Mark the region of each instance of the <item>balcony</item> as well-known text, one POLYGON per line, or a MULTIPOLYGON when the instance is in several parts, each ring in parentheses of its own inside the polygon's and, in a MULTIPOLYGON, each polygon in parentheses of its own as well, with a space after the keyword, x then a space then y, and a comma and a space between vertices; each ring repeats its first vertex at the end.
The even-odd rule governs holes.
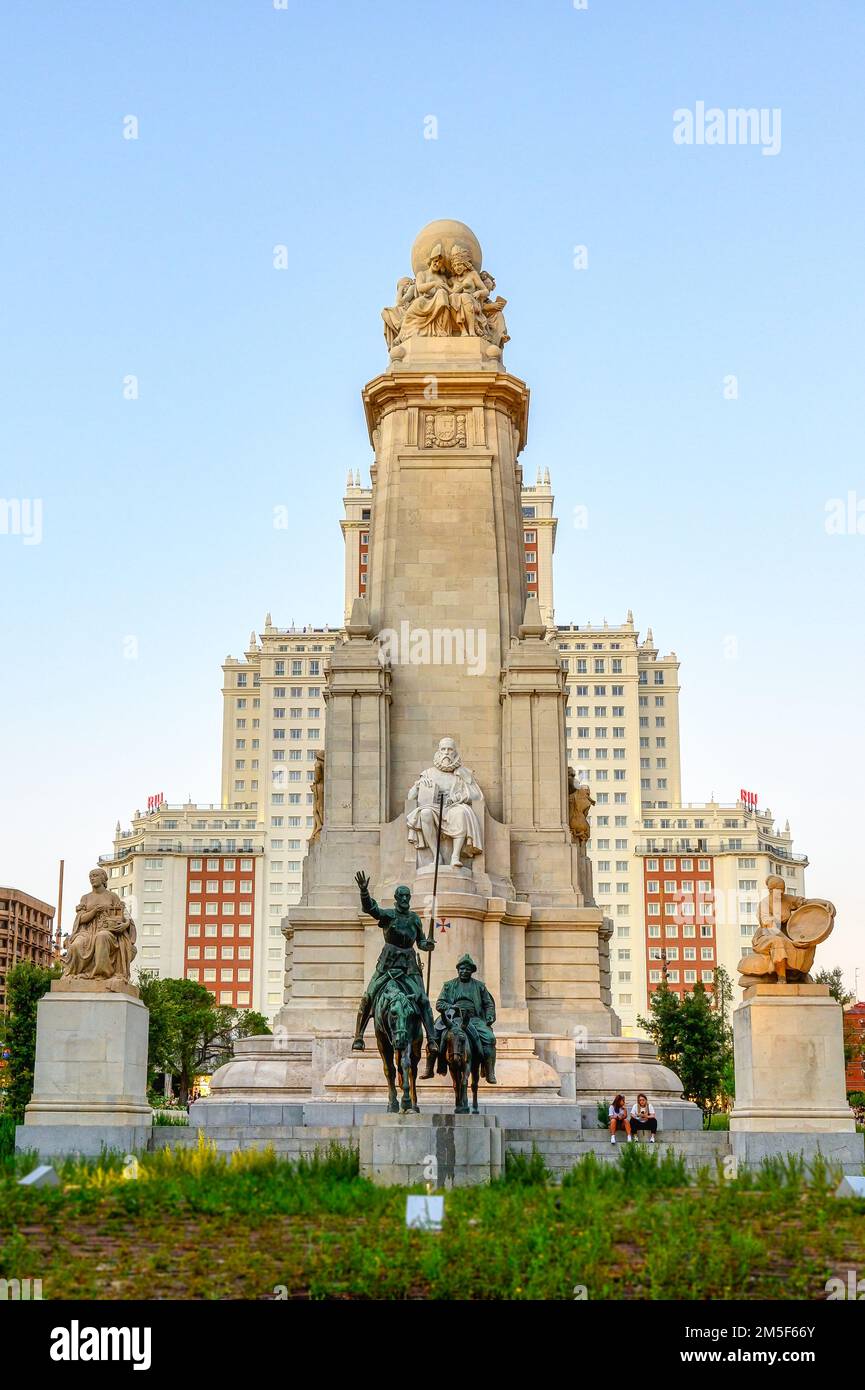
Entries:
POLYGON ((169 845, 140 844, 114 852, 98 856, 98 865, 108 865, 122 862, 134 855, 145 854, 149 857, 171 854, 198 856, 219 854, 231 856, 260 855, 264 853, 264 844, 241 843, 229 847, 223 840, 212 840, 205 843, 193 845, 191 841, 175 840, 169 845))
POLYGON ((640 842, 635 847, 635 853, 651 855, 680 854, 701 855, 710 854, 715 851, 710 850, 706 839, 680 840, 665 840, 660 843, 649 841, 640 842))
POLYGON ((774 845, 770 842, 765 840, 759 840, 759 846, 760 852, 768 854, 774 857, 783 859, 789 862, 803 865, 807 865, 809 861, 807 856, 793 853, 785 848, 774 845))

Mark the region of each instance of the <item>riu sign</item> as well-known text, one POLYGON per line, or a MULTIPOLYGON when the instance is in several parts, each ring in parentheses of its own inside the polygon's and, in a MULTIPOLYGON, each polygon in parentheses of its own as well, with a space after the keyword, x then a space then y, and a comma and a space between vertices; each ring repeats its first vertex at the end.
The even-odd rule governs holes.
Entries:
POLYGON ((147 797, 147 810, 149 814, 155 811, 165 803, 164 793, 160 793, 147 797))
POLYGON ((758 804, 758 793, 740 789, 740 800, 749 810, 756 811, 758 804))

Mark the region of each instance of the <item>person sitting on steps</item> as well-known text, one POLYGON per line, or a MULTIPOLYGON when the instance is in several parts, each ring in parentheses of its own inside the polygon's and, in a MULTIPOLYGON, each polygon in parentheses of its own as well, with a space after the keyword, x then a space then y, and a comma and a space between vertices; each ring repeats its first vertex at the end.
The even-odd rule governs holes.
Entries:
POLYGON ((649 1142, 654 1145, 657 1128, 657 1118, 654 1108, 649 1102, 645 1093, 639 1093, 636 1102, 630 1109, 630 1120, 631 1130, 638 1132, 645 1130, 649 1131, 649 1142))
POLYGON ((627 1134, 627 1143, 632 1142, 631 1125, 629 1118, 624 1095, 617 1094, 608 1110, 611 1144, 616 1145, 616 1131, 623 1129, 627 1134))

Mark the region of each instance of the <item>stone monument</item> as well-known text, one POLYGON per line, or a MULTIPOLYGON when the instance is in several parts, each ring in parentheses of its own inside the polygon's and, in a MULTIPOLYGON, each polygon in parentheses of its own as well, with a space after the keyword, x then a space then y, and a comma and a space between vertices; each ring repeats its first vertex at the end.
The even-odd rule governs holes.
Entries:
POLYGON ((61 976, 38 1003, 34 1091, 16 1138, 18 1148, 37 1148, 41 1154, 99 1154, 103 1147, 130 1149, 144 1147, 153 1119, 146 1095, 148 1012, 129 976, 135 954, 136 929, 121 898, 108 889, 106 871, 98 866, 90 872, 90 890, 78 903, 61 976))
MULTIPOLYGON (((411 252, 413 276, 400 279, 394 304, 382 312, 389 364, 362 392, 374 456, 367 593, 356 599, 342 639, 331 652, 325 695, 327 760, 322 812, 304 864, 302 894, 284 924, 287 947, 286 997, 271 1038, 246 1040, 213 1079, 210 1102, 199 1102, 194 1116, 202 1120, 206 1104, 243 1103, 313 1100, 383 1105, 381 1065, 374 1053, 353 1048, 355 1012, 380 952, 380 930, 357 906, 355 872, 363 864, 380 903, 404 886, 428 933, 436 921, 430 997, 435 999, 463 956, 470 955, 496 1004, 495 1088, 483 1089, 483 1105, 594 1106, 609 1090, 644 1091, 700 1123, 673 1073, 661 1067, 650 1042, 624 1038, 611 1005, 608 943, 613 928, 594 900, 587 850, 589 794, 569 782, 565 733, 566 676, 524 574, 521 457, 528 426, 529 388, 502 365, 508 329, 476 236, 463 223, 443 220, 422 229, 411 252), (398 639, 409 622, 410 650, 398 639)), ((452 1109, 451 1083, 437 1072, 418 1086, 420 1112, 452 1109)))
POLYGON ((745 998, 733 1014, 736 1098, 730 1121, 732 1149, 735 1156, 752 1165, 769 1154, 796 1153, 810 1159, 820 1150, 828 1159, 848 1165, 863 1162, 863 1137, 856 1134, 854 1116, 846 1101, 842 1010, 825 985, 815 984, 810 975, 817 946, 829 936, 834 926, 835 906, 826 900, 801 898, 784 892, 784 879, 770 874, 759 908, 759 923, 751 948, 738 965, 745 998))

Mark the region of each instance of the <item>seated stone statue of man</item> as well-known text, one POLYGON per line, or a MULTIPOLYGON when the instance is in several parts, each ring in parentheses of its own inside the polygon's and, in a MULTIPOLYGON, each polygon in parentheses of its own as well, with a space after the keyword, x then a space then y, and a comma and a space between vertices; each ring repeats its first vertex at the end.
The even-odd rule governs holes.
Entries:
POLYGON ((424 936, 420 917, 410 910, 411 893, 408 887, 401 885, 394 891, 394 909, 381 909, 369 893, 369 878, 361 871, 354 876, 359 888, 362 910, 379 922, 384 935, 384 944, 372 976, 360 1001, 352 1050, 365 1050, 363 1035, 379 995, 386 984, 393 981, 415 1001, 420 1012, 428 1045, 428 1054, 433 1060, 438 1047, 430 1002, 426 993, 415 949, 429 951, 435 949, 435 943, 424 936))
POLYGON ((779 876, 771 875, 765 880, 769 892, 760 901, 758 912, 759 925, 752 942, 752 951, 744 955, 739 963, 740 985, 745 986, 757 980, 782 983, 810 983, 810 972, 815 956, 816 946, 795 944, 786 932, 787 925, 793 912, 810 900, 785 892, 785 881, 779 876))
POLYGON ((483 852, 484 796, 470 769, 463 766, 455 740, 443 737, 438 744, 432 767, 424 770, 408 792, 406 803, 406 822, 409 843, 434 860, 438 840, 447 841, 450 846, 448 863, 453 867, 460 866, 464 857, 469 859, 483 852))
MULTIPOLYGON (((439 1073, 447 1071, 440 1042, 449 1025, 449 1012, 459 1009, 470 1016, 465 1029, 483 1058, 481 1073, 489 1084, 498 1084, 495 1073, 496 1041, 491 1025, 496 1019, 495 1001, 483 982, 473 978, 478 966, 467 952, 457 961, 457 978, 444 982, 436 1006, 439 1016, 436 1022, 436 1029, 439 1035, 439 1073)), ((430 1055, 423 1079, 429 1079, 434 1075, 435 1058, 430 1055)))

